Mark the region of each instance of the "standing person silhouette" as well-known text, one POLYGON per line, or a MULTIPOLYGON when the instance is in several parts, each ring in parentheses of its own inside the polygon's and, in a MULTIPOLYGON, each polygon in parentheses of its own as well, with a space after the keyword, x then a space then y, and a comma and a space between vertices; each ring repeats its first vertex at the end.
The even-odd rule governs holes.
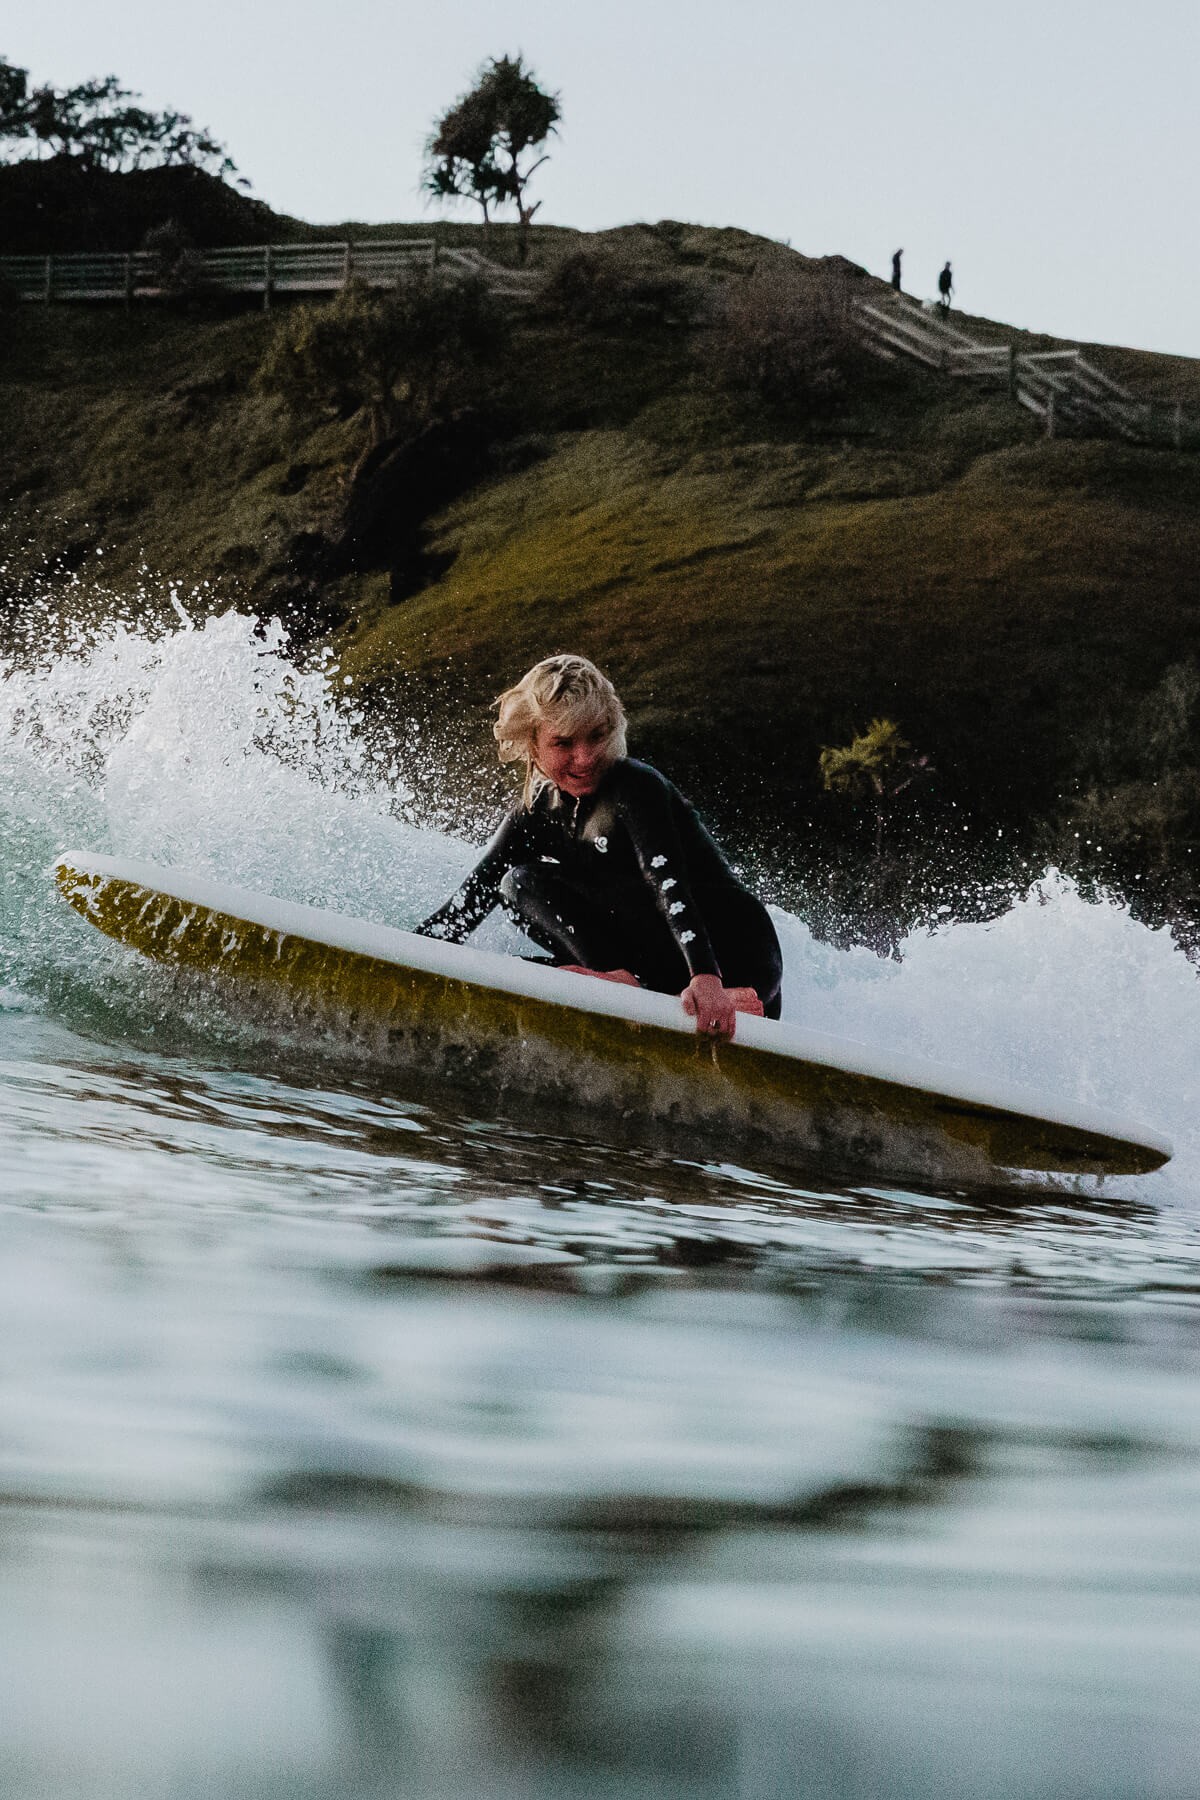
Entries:
POLYGON ((953 277, 951 263, 947 260, 939 275, 938 286, 941 303, 943 311, 949 312, 951 297, 953 290, 953 277))
POLYGON ((895 292, 901 292, 901 261, 903 254, 902 248, 893 252, 892 262, 891 285, 895 292))

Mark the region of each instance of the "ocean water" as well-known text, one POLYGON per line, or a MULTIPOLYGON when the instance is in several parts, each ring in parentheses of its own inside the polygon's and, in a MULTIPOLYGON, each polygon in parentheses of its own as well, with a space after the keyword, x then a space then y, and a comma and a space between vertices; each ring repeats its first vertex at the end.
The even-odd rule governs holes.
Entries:
POLYGON ((181 610, 178 628, 154 635, 126 626, 7 667, 0 682, 0 1695, 0 1791, 7 1800, 425 1800, 783 1800, 1193 1800, 1200 1784, 1200 1157, 1200 986, 1173 942, 1050 873, 1001 919, 914 934, 898 962, 829 948, 784 913, 785 1017, 1139 1117, 1175 1139, 1175 1160, 1153 1177, 930 1193, 606 1141, 604 1120, 499 1118, 471 1093, 416 1091, 308 1023, 254 1019, 231 991, 151 966, 94 932, 56 896, 47 866, 67 846, 141 857, 402 926, 447 894, 474 848, 429 827, 441 775, 413 741, 376 755, 338 702, 340 671, 293 669, 277 641, 234 613, 194 628, 181 610))

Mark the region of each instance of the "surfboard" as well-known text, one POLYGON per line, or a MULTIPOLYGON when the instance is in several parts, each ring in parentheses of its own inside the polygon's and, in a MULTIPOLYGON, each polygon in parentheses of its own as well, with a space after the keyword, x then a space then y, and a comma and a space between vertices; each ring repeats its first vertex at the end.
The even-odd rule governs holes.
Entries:
POLYGON ((1172 1146, 1159 1135, 1088 1106, 1046 1102, 1032 1093, 793 1025, 739 1014, 734 1042, 716 1045, 700 1037, 677 997, 660 995, 228 886, 199 875, 137 861, 73 852, 58 856, 51 871, 65 899, 94 927, 147 957, 283 1000, 294 1015, 367 1042, 389 1065, 502 1098, 515 1095, 613 1120, 649 1143, 718 1146, 728 1158, 759 1150, 788 1163, 950 1182, 992 1180, 1000 1169, 1099 1175, 1146 1173, 1168 1161, 1172 1146))

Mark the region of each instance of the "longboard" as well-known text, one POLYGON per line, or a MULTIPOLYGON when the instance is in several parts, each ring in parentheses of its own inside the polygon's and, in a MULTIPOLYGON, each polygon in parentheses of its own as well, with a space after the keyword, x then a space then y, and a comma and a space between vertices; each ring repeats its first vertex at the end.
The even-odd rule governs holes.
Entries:
POLYGON ((718 1144, 729 1157, 755 1148, 803 1165, 950 1181, 988 1180, 1000 1169, 1100 1175, 1149 1173, 1170 1159, 1171 1145, 1159 1135, 1088 1106, 1044 1100, 1028 1092, 789 1024, 739 1014, 735 1041, 717 1046, 700 1037, 677 999, 257 894, 180 870, 86 853, 63 853, 51 869, 62 894, 93 926, 147 956, 253 989, 280 992, 297 1013, 373 1041, 388 1062, 452 1084, 554 1102, 614 1119, 656 1141, 718 1144))

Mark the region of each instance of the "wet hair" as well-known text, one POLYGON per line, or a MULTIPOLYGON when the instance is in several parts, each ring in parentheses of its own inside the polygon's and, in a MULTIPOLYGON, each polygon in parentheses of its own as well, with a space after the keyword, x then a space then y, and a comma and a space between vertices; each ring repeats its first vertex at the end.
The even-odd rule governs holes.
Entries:
POLYGON ((614 761, 626 755, 626 715, 612 684, 593 663, 580 655, 562 654, 546 658, 528 671, 516 685, 502 693, 497 700, 498 716, 493 728, 501 762, 526 761, 524 798, 527 805, 545 779, 534 763, 534 742, 539 726, 552 722, 556 730, 570 732, 607 724, 612 734, 612 749, 614 761))

